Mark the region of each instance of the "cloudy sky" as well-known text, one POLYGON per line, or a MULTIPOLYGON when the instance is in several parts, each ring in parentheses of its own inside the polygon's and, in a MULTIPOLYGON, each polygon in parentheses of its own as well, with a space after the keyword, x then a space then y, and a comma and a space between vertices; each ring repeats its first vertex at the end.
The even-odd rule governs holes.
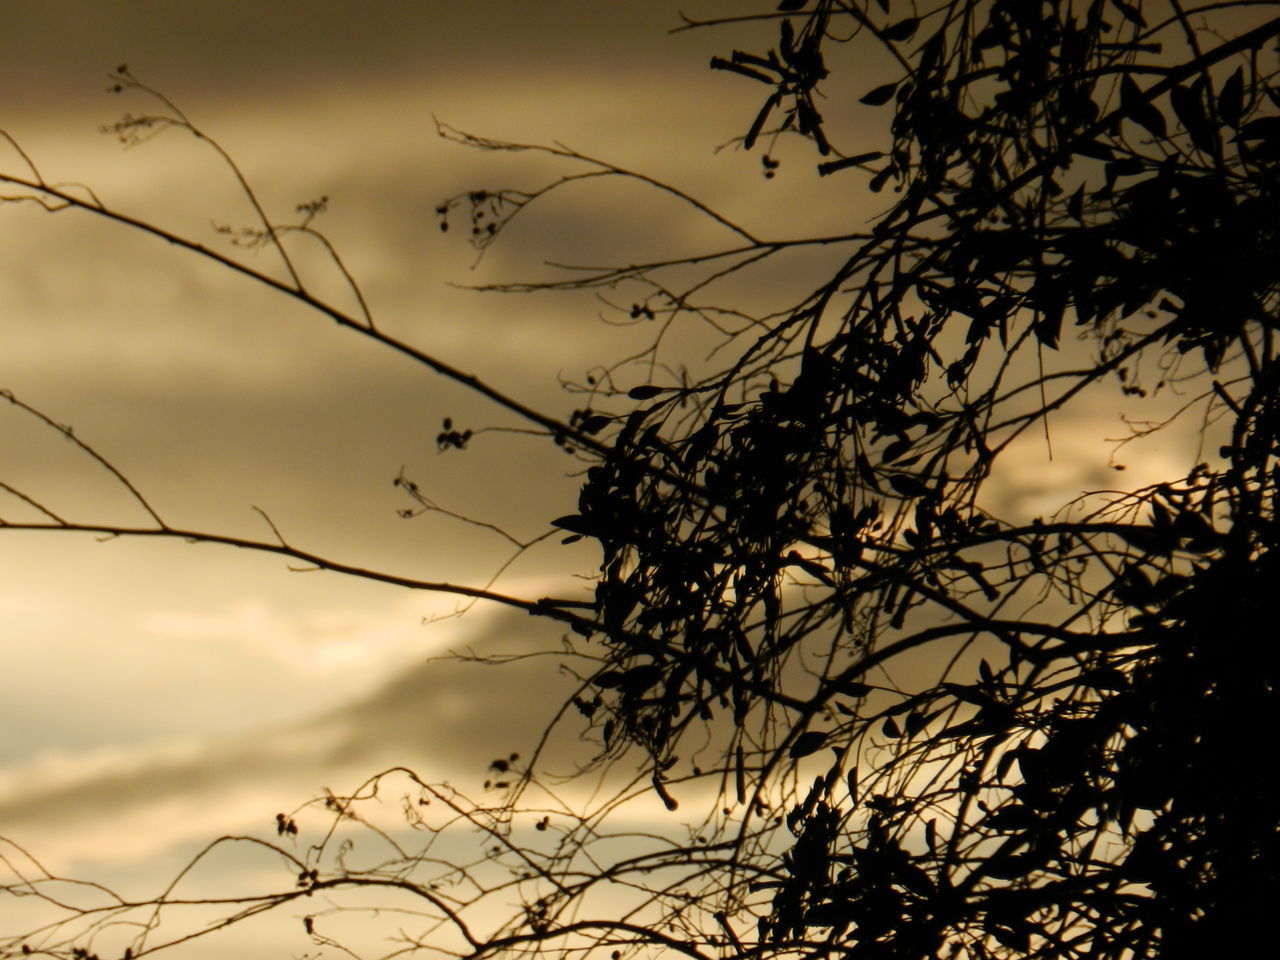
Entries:
MULTIPOLYGON (((668 199, 653 200, 633 185, 565 191, 477 263, 463 231, 439 232, 435 206, 464 190, 500 187, 534 189, 575 168, 526 155, 484 155, 439 140, 435 119, 493 138, 567 145, 654 174, 730 208, 760 191, 759 159, 714 150, 738 133, 755 94, 706 69, 710 37, 666 32, 678 22, 674 5, 573 3, 122 2, 6 3, 0 41, 0 123, 51 181, 87 183, 104 202, 280 275, 270 251, 235 251, 213 227, 253 224, 252 212, 210 149, 174 133, 128 150, 100 127, 156 107, 140 94, 108 95, 108 72, 120 64, 164 93, 237 159, 273 218, 288 221, 297 205, 328 195, 331 206, 318 222, 344 258, 383 329, 560 416, 578 404, 558 384, 635 350, 649 333, 601 323, 602 304, 589 297, 494 297, 449 286, 547 275, 542 261, 591 262, 725 240, 668 199)), ((217 547, 8 532, 0 545, 0 828, 54 871, 153 889, 212 835, 270 828, 274 812, 398 762, 477 788, 491 754, 521 750, 567 689, 544 660, 495 671, 429 662, 449 650, 529 652, 557 639, 531 619, 477 607, 456 618, 457 600, 329 574, 291 572, 280 559, 217 547)), ((464 454, 439 455, 434 442, 444 416, 470 427, 518 425, 468 393, 273 293, 158 241, 77 213, 0 205, 0 386, 74 430, 127 474, 171 524, 270 540, 260 507, 293 544, 351 563, 414 577, 483 586, 513 551, 506 539, 439 515, 404 521, 396 512, 409 504, 391 482, 403 468, 438 504, 532 540, 575 504, 571 460, 524 436, 483 436, 464 454)), ((141 523, 147 518, 110 476, 50 429, 8 405, 0 413, 0 478, 73 521, 141 523)), ((552 542, 517 560, 496 586, 513 593, 582 592, 591 557, 552 542)), ((302 242, 292 247, 309 288, 349 309, 354 302, 331 266, 302 242)), ((12 497, 0 501, 0 517, 29 520, 31 511, 12 497)), ((16 150, 0 148, 0 168, 26 174, 16 150)), ((689 3, 691 13, 733 4, 689 3)), ((783 205, 786 187, 764 201, 783 205)))
MULTIPOLYGON (((381 328, 562 417, 577 404, 558 384, 643 347, 651 330, 602 322, 609 308, 589 295, 530 297, 472 293, 456 285, 549 276, 543 262, 598 263, 727 244, 733 236, 636 184, 589 184, 564 190, 520 222, 480 261, 458 230, 440 233, 434 207, 463 190, 502 187, 534 189, 578 168, 529 154, 480 154, 439 139, 434 119, 492 138, 569 147, 668 180, 747 224, 790 232, 846 228, 858 208, 811 202, 815 182, 800 149, 766 185, 756 156, 718 148, 743 132, 758 98, 749 84, 706 69, 708 55, 751 40, 747 28, 667 33, 679 20, 675 3, 310 1, 18 0, 5 4, 0 43, 0 122, 49 180, 87 183, 107 204, 280 275, 271 251, 235 251, 213 227, 252 225, 252 212, 211 150, 175 132, 128 150, 99 127, 155 107, 139 94, 108 95, 106 74, 120 63, 170 98, 238 160, 272 217, 288 221, 298 203, 331 198, 318 222, 358 279, 381 328)), ((433 777, 480 781, 490 752, 501 752, 567 689, 542 660, 497 671, 428 662, 449 649, 525 652, 555 640, 530 620, 477 607, 458 618, 456 600, 323 573, 291 572, 280 559, 213 546, 10 532, 0 534, 0 828, 60 871, 147 880, 161 875, 209 835, 268 826, 275 812, 390 763, 420 764, 433 777)), ((483 585, 512 552, 504 538, 441 516, 399 519, 406 502, 391 482, 403 468, 436 503, 532 540, 575 504, 571 460, 522 435, 487 433, 466 452, 437 453, 434 439, 445 416, 466 427, 518 425, 454 385, 264 288, 157 240, 70 210, 51 215, 28 204, 0 204, 0 386, 59 421, 112 460, 173 525, 269 540, 262 509, 291 543, 346 562, 420 578, 483 585)), ((0 411, 0 477, 73 521, 143 523, 146 517, 110 477, 51 430, 8 405, 0 411)), ((1100 438, 1121 433, 1114 409, 1105 400, 1058 427, 1056 467, 1024 475, 1015 514, 1052 510, 1066 493, 1117 483, 1100 438)), ((551 541, 527 552, 497 582, 511 593, 584 591, 591 557, 551 541)), ((1189 468, 1195 446, 1162 437, 1124 477, 1130 486, 1189 468)), ((301 241, 293 248, 308 286, 347 309, 354 304, 331 265, 301 241)), ((731 0, 690 0, 691 15, 742 10, 731 0)), ((24 160, 0 143, 0 169, 23 174, 24 160)), ((1044 451, 1031 437, 1019 456, 1043 469, 1044 451)), ((28 518, 27 507, 0 498, 0 517, 28 518)), ((867 84, 866 65, 832 82, 867 84)))

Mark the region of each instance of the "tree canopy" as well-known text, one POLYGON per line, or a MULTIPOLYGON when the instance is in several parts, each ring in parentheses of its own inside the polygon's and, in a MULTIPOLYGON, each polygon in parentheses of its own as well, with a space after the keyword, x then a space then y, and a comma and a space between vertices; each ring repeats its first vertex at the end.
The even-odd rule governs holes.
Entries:
MULTIPOLYGON (((541 151, 571 170, 539 190, 478 189, 441 202, 440 226, 461 224, 482 251, 546 194, 592 177, 636 178, 717 222, 733 241, 693 256, 608 266, 496 289, 608 291, 632 321, 656 325, 651 348, 583 379, 570 417, 537 410, 308 293, 288 259, 286 233, 315 227, 263 219, 253 241, 277 250, 289 274, 283 281, 28 172, 0 181, 52 210, 68 206, 161 236, 304 302, 325 316, 491 398, 579 461, 579 500, 550 526, 599 547, 593 601, 509 596, 484 587, 403 582, 491 600, 564 623, 563 657, 581 684, 549 724, 581 733, 589 747, 574 782, 547 783, 534 756, 494 760, 501 801, 476 802, 404 769, 379 774, 352 795, 321 798, 329 827, 305 837, 292 813, 276 820, 287 885, 200 903, 229 923, 350 893, 412 902, 417 926, 394 947, 357 947, 310 912, 299 931, 324 948, 479 957, 510 952, 621 958, 672 951, 692 957, 1182 957, 1268 933, 1267 901, 1278 882, 1280 807, 1261 753, 1275 732, 1277 660, 1268 632, 1270 591, 1278 578, 1280 215, 1280 21, 1272 4, 1036 0, 953 0, 928 8, 891 1, 786 0, 754 20, 759 45, 713 58, 727 83, 757 84, 762 100, 735 146, 760 152, 768 190, 797 163, 790 139, 808 140, 826 201, 838 210, 880 200, 877 216, 834 235, 794 237, 725 216, 674 185, 567 149, 496 141, 442 126, 441 135, 484 151, 541 151), (1190 419, 1205 439, 1200 461, 1152 486, 1084 495, 1037 518, 1006 517, 986 491, 1020 438, 1039 433, 1051 451, 1055 418, 1100 395, 1112 403, 1155 394, 1173 397, 1167 420, 1133 424, 1133 438, 1190 419), (754 277, 796 254, 817 264, 822 279, 783 310, 753 309, 754 277), (364 812, 379 792, 407 790, 403 821, 387 826, 364 812), (710 359, 680 354, 683 327, 714 338, 710 359), (868 62, 877 74, 851 95, 845 78, 868 62), (561 792, 590 782, 591 799, 575 807, 561 792), (479 831, 473 854, 445 839, 479 831)), ((178 909, 167 892, 148 904, 112 901, 0 939, 5 955, 101 956, 158 951, 169 941, 117 922, 178 909)), ((34 492, 3 487, 42 515, 4 527, 187 538, 255 547, 350 575, 398 579, 291 546, 170 527, 120 472, 154 523, 138 529, 66 522, 34 492)), ((205 136, 175 105, 120 68, 117 87, 152 97, 157 112, 121 121, 123 137, 174 126, 205 136)), ((466 456, 475 429, 445 421, 437 442, 448 455, 466 456)), ((50 899, 54 880, 30 871, 3 892, 50 899)), ((423 498, 411 477, 398 478, 412 505, 423 498)))

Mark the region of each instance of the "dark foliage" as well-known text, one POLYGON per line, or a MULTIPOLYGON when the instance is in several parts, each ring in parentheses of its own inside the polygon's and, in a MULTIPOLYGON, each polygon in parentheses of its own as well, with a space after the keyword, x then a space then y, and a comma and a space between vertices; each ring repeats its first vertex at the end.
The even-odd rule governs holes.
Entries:
POLYGON ((896 75, 859 99, 891 112, 884 151, 821 164, 823 174, 869 166, 871 190, 893 183, 900 194, 830 280, 744 348, 734 366, 630 412, 589 474, 572 527, 600 540, 605 555, 597 597, 611 663, 600 677, 616 739, 643 745, 659 779, 684 739, 722 710, 740 727, 725 755, 757 787, 827 745, 831 763, 785 812, 790 851, 743 853, 743 888, 775 891, 757 921, 758 951, 905 957, 946 953, 1114 957, 1192 955, 1268 927, 1263 892, 1276 889, 1279 804, 1258 762, 1258 742, 1274 742, 1277 664, 1266 623, 1275 568, 1277 247, 1280 91, 1271 72, 1280 21, 1234 21, 1226 10, 1168 8, 1148 27, 1149 7, 1098 3, 950 3, 918 18, 823 1, 779 22, 777 48, 712 62, 773 86, 743 145, 760 140, 770 120, 835 152, 812 98, 832 58, 877 42, 897 57, 896 75), (1083 516, 1015 526, 977 508, 981 488, 1012 438, 1106 377, 1143 393, 1134 371, 1156 351, 1230 424, 1230 444, 1186 477, 1097 504, 1083 516), (870 703, 863 681, 909 648, 928 643, 953 659, 936 683, 870 703), (1043 372, 1074 328, 1093 345, 1091 363, 1043 372), (788 662, 804 656, 818 663, 807 686, 788 677, 788 662), (857 785, 845 779, 857 755, 879 756, 857 785), (1040 376, 1016 380, 1019 354, 1037 356, 1040 376), (1236 30, 1222 38, 1198 23, 1217 14, 1236 30), (1019 611, 1034 597, 1046 619, 1019 611))

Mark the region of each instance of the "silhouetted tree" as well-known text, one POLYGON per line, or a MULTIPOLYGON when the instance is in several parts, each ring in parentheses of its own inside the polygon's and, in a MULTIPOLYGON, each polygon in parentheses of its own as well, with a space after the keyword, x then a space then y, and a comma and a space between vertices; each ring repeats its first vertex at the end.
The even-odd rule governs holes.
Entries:
MULTIPOLYGON (((382 885, 415 896, 438 927, 401 947, 471 957, 505 952, 722 957, 1183 957, 1268 935, 1277 876, 1280 808, 1264 755, 1275 737, 1277 657, 1269 628, 1277 562, 1280 103, 1275 6, 1110 0, 954 0, 926 10, 891 1, 787 0, 758 18, 774 45, 715 58, 710 66, 761 84, 764 102, 741 139, 776 183, 782 137, 812 140, 833 206, 893 189, 867 230, 783 239, 727 219, 666 183, 646 182, 692 203, 735 235, 731 245, 699 256, 570 274, 563 280, 497 288, 625 290, 636 322, 702 323, 720 338, 712 363, 690 373, 664 343, 579 385, 590 401, 566 421, 531 411, 305 293, 301 285, 258 277, 347 325, 489 394, 585 462, 578 507, 553 525, 601 547, 594 605, 496 597, 570 626, 568 650, 596 660, 559 722, 585 724, 599 749, 582 777, 601 776, 613 799, 571 814, 539 795, 536 761, 519 767, 504 802, 488 808, 401 771, 381 775, 356 796, 326 798, 336 832, 292 860, 299 887, 241 902, 242 916, 318 891, 382 885), (1134 426, 1135 436, 1198 415, 1210 452, 1185 475, 1137 490, 1088 495, 1029 523, 1002 517, 983 491, 1021 435, 1043 429, 1088 397, 1177 393, 1170 421, 1134 426), (439 822, 411 807, 409 816, 433 833, 459 821, 489 838, 476 862, 439 866, 411 847, 370 869, 331 856, 337 832, 359 826, 361 805, 388 776, 410 776, 439 822), (843 252, 839 264, 787 310, 767 314, 710 299, 709 287, 803 250, 843 252), (642 793, 697 808, 689 835, 614 825, 642 793), (885 64, 853 102, 822 99, 823 86, 862 62, 885 64), (882 117, 881 145, 849 154, 834 129, 851 119, 863 128, 882 117), (469 918, 489 901, 521 903, 479 934, 469 918)), ((442 127, 442 134, 481 150, 539 150, 585 168, 532 193, 484 190, 444 202, 441 223, 469 215, 481 248, 541 194, 588 176, 646 177, 567 150, 491 141, 442 127)), ((34 172, 3 180, 49 206, 72 205, 195 246, 46 183, 34 172)), ((193 537, 305 556, 284 542, 258 544, 165 526, 142 530, 70 525, 45 509, 47 520, 10 526, 193 537)), ((68 956, 74 945, 57 926, 0 945, 68 956)), ((168 103, 165 115, 132 125, 191 125, 168 103)), ((471 437, 447 424, 440 444, 465 448, 471 437)), ((371 576, 321 557, 304 556, 315 565, 371 576)), ((262 241, 279 240, 264 214, 262 241)))

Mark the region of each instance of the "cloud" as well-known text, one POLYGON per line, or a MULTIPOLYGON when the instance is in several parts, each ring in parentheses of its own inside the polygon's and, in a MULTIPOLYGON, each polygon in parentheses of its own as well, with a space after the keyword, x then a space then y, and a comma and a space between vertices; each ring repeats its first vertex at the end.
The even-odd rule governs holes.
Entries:
MULTIPOLYGON (((1184 478, 1198 462, 1216 460, 1217 446, 1225 440, 1221 426, 1202 423, 1204 404, 1188 404, 1188 396, 1169 391, 1139 400, 1122 396, 1118 386, 1103 384, 1048 417, 1049 442, 1045 437, 1045 426, 1038 421, 1022 432, 1001 454, 983 490, 981 504, 1003 520, 1025 523, 1034 517, 1048 518, 1083 496, 1094 507, 1148 486, 1184 478), (1168 420, 1168 425, 1139 437, 1135 431, 1168 420)), ((1076 346, 1075 353, 1083 355, 1086 351, 1076 346)))
POLYGON ((261 598, 245 598, 218 610, 162 609, 142 614, 141 627, 146 633, 180 643, 195 642, 242 647, 251 656, 275 660, 301 679, 390 663, 400 664, 410 656, 417 658, 434 646, 447 643, 456 630, 423 630, 423 621, 434 615, 445 615, 454 605, 452 598, 438 596, 426 598, 407 592, 381 612, 338 606, 288 611, 261 598))
MULTIPOLYGON (((267 825, 277 810, 291 808, 326 788, 348 790, 379 769, 400 765, 412 767, 432 782, 444 779, 479 789, 491 760, 517 753, 530 757, 544 728, 573 687, 573 681, 559 672, 554 659, 534 657, 496 666, 450 660, 428 660, 407 669, 369 695, 305 721, 209 742, 189 737, 138 747, 111 746, 88 751, 52 751, 0 770, 0 818, 5 834, 53 865, 67 867, 113 861, 127 848, 132 856, 158 856, 175 845, 196 846, 220 833, 267 825)), ((558 630, 521 614, 487 617, 475 651, 525 654, 556 647, 558 630)), ((572 749, 573 733, 553 742, 554 750, 572 749)))

